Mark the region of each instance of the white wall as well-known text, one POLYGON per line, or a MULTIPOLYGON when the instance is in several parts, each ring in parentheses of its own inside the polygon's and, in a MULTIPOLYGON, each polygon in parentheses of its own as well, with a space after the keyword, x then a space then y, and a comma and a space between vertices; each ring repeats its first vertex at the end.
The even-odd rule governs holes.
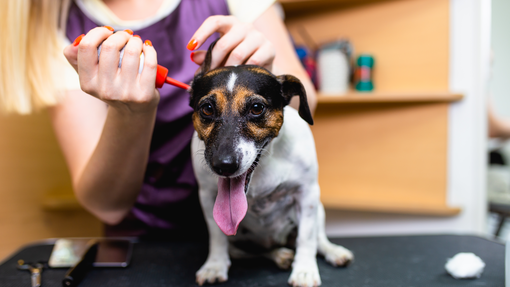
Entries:
POLYGON ((328 210, 326 228, 328 235, 345 236, 370 235, 444 233, 485 233, 486 207, 485 179, 486 167, 486 101, 484 97, 488 75, 488 66, 490 47, 491 0, 450 0, 450 69, 449 82, 450 90, 463 92, 465 97, 462 101, 451 105, 449 112, 448 203, 452 206, 460 206, 463 210, 460 215, 453 217, 435 217, 337 211, 328 210))
POLYGON ((493 0, 492 5, 492 36, 491 41, 494 54, 491 77, 489 88, 494 109, 497 114, 510 119, 510 16, 510 0, 493 0))

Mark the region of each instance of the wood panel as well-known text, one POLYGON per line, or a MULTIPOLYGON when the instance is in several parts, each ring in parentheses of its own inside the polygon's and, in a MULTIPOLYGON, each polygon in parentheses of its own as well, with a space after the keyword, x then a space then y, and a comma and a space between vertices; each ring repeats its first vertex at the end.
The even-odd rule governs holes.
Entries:
POLYGON ((428 214, 435 215, 452 215, 458 213, 459 209, 446 206, 447 154, 447 103, 413 104, 402 104, 388 103, 386 104, 339 105, 322 104, 318 106, 315 118, 315 124, 312 129, 316 142, 319 164, 319 177, 323 204, 327 207, 361 210, 428 214))
POLYGON ((102 225, 98 220, 82 209, 70 211, 47 211, 43 209, 42 203, 47 194, 59 190, 71 190, 70 180, 65 163, 53 134, 47 112, 29 116, 16 116, 0 117, 0 231, 0 260, 4 257, 15 251, 18 247, 31 241, 48 238, 76 236, 100 236, 102 232, 102 225))
POLYGON ((333 8, 336 9, 343 9, 351 7, 363 5, 380 2, 387 1, 393 1, 391 0, 278 0, 282 5, 285 11, 287 17, 298 17, 306 14, 311 12, 309 11, 318 12, 326 10, 333 8))
POLYGON ((286 23, 296 43, 304 44, 304 41, 298 30, 305 29, 313 40, 319 44, 347 37, 353 43, 356 55, 363 53, 373 54, 375 58, 374 79, 375 88, 379 91, 412 91, 416 90, 437 91, 448 90, 449 16, 449 0, 400 0, 398 1, 386 1, 340 9, 331 9, 327 11, 311 12, 301 17, 290 17, 286 23))
POLYGON ((419 103, 442 102, 452 102, 461 100, 464 96, 460 93, 442 92, 374 92, 366 93, 351 92, 341 95, 323 95, 318 92, 318 104, 352 104, 359 103, 357 104, 372 103, 419 103))

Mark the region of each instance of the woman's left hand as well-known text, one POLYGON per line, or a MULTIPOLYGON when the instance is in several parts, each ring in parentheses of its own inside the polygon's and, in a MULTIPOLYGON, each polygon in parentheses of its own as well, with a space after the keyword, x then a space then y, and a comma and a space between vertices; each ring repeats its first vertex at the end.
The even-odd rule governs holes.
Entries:
MULTIPOLYGON (((261 66, 271 71, 273 67, 273 61, 275 57, 275 49, 272 43, 250 23, 243 23, 233 16, 212 16, 207 18, 193 36, 188 45, 188 49, 193 51, 201 47, 206 40, 217 31, 222 36, 213 49, 212 54, 211 69, 223 66, 231 66, 244 64, 261 66)), ((196 51, 191 55, 191 59, 196 63, 200 65, 205 60, 206 51, 196 51)))

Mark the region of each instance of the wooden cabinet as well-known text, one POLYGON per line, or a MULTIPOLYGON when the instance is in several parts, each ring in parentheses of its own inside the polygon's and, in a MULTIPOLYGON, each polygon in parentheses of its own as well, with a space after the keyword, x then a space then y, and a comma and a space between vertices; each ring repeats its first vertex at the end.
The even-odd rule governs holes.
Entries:
POLYGON ((319 174, 323 204, 327 207, 339 209, 447 216, 458 214, 461 208, 447 206, 447 181, 448 107, 453 102, 462 99, 462 95, 448 92, 449 42, 449 0, 437 0, 350 1, 346 0, 280 0, 286 14, 286 24, 296 43, 310 45, 310 40, 302 37, 304 29, 316 46, 345 37, 354 45, 355 54, 370 53, 375 57, 374 79, 375 91, 371 93, 350 93, 346 95, 330 96, 319 95, 319 102, 315 117, 315 124, 312 128, 316 141, 319 164, 319 174))

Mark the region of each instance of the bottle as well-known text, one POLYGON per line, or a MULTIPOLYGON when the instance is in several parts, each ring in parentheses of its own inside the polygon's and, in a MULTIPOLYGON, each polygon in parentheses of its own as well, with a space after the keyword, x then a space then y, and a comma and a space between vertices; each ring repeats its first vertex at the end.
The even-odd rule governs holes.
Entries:
POLYGON ((363 54, 358 57, 357 62, 356 78, 356 82, 355 87, 357 91, 364 92, 372 91, 374 88, 373 82, 373 78, 374 56, 367 54, 363 54))

